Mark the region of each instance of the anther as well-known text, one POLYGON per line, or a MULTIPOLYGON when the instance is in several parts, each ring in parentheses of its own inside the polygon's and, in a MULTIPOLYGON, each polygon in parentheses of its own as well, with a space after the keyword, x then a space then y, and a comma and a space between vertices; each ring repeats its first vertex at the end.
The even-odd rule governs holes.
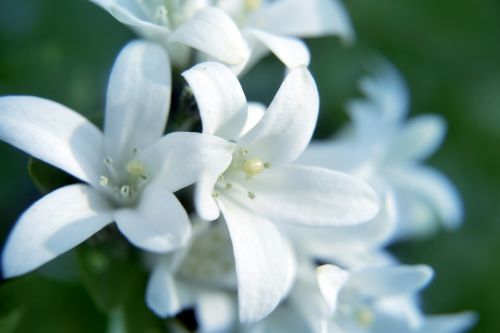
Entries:
POLYGON ((111 166, 113 163, 113 159, 112 161, 111 157, 106 157, 105 159, 104 157, 103 163, 109 166, 111 166))
POLYGON ((109 180, 106 176, 102 176, 101 174, 100 179, 100 185, 104 187, 108 186, 109 182, 109 180))
POLYGON ((248 153, 248 149, 244 148, 240 148, 239 151, 240 156, 244 158, 246 158, 246 157, 248 153))
POLYGON ((212 193, 212 197, 213 199, 217 199, 219 195, 219 192, 215 191, 212 193))
POLYGON ((124 197, 128 197, 130 194, 130 186, 128 185, 123 185, 120 189, 120 194, 124 197))
POLYGON ((253 158, 253 159, 246 160, 243 167, 243 171, 249 176, 254 176, 262 172, 266 167, 265 168, 265 163, 263 163, 261 159, 257 158, 253 158))
POLYGON ((248 192, 248 197, 253 200, 253 198, 254 200, 256 196, 255 193, 251 192, 248 192))
POLYGON ((145 169, 143 163, 137 160, 132 160, 127 163, 126 168, 127 171, 130 175, 138 177, 144 176, 145 172, 145 169))
POLYGON ((225 189, 228 190, 232 188, 232 184, 230 183, 226 183, 225 185, 225 189))

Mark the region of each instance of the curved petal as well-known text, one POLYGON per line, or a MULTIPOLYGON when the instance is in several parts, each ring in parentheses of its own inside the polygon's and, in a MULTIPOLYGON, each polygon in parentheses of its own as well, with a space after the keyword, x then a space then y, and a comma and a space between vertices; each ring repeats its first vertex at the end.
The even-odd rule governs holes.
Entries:
POLYGON ((152 15, 140 7, 140 2, 132 0, 89 0, 92 2, 106 10, 117 20, 129 26, 147 38, 155 39, 160 41, 166 39, 170 31, 166 26, 159 25, 152 22, 152 18, 147 16, 152 15))
POLYGON ((207 54, 225 63, 232 65, 236 65, 245 62, 249 55, 249 49, 237 26, 230 17, 220 10, 214 7, 210 7, 197 11, 192 18, 180 26, 170 35, 169 42, 176 42, 186 44, 207 54))
POLYGON ((209 135, 191 132, 174 132, 165 136, 147 149, 138 154, 137 159, 142 160, 148 169, 145 171, 151 175, 151 182, 155 182, 173 192, 192 184, 199 180, 202 176, 213 179, 212 188, 217 178, 229 165, 231 161, 234 148, 234 144, 218 137, 209 135))
POLYGON ((118 227, 128 240, 139 248, 149 251, 159 253, 169 252, 186 244, 191 236, 191 225, 187 214, 183 207, 176 197, 169 191, 159 186, 149 185, 142 194, 140 202, 133 208, 125 208, 118 210, 113 214, 118 227))
POLYGON ((24 212, 14 227, 5 245, 2 256, 2 265, 4 277, 12 277, 26 273, 35 269, 81 243, 112 221, 112 209, 107 200, 100 194, 87 185, 78 184, 64 187, 48 194, 36 202, 24 212))
POLYGON ((311 139, 317 119, 319 107, 319 97, 315 82, 310 73, 304 66, 291 70, 285 79, 264 116, 259 123, 240 139, 238 145, 247 148, 249 152, 249 158, 257 157, 272 164, 284 164, 295 160, 303 151, 311 139))
POLYGON ((336 266, 327 264, 328 265, 323 265, 317 268, 317 277, 318 285, 331 313, 329 314, 333 314, 336 310, 338 294, 347 281, 349 277, 349 273, 348 272, 337 267, 336 266))
MULTIPOLYGON (((413 167, 399 170, 391 174, 392 178, 391 180, 395 183, 397 192, 401 190, 407 193, 406 205, 412 205, 412 201, 418 205, 417 201, 422 202, 428 206, 430 206, 443 222, 447 228, 457 228, 460 224, 463 218, 463 209, 460 197, 454 185, 441 173, 429 167, 413 167)), ((396 192, 396 196, 400 195, 396 192)), ((409 217, 410 222, 412 217, 409 217)))
POLYGON ((310 53, 305 43, 299 39, 292 37, 285 37, 270 33, 257 29, 247 29, 247 31, 257 38, 261 42, 289 68, 294 68, 300 66, 308 66, 310 62, 310 53))
POLYGON ((440 315, 426 316, 423 325, 419 329, 414 332, 418 333, 455 333, 464 332, 476 323, 477 319, 477 315, 472 312, 463 312, 463 313, 444 315, 440 315))
POLYGON ((28 153, 33 156, 57 167, 84 181, 91 183, 97 183, 104 155, 103 149, 104 145, 102 134, 95 126, 79 114, 60 104, 44 99, 28 96, 8 96, 0 98, 0 139, 28 153))
POLYGON ((266 170, 253 179, 248 181, 240 188, 234 185, 229 192, 232 198, 251 212, 266 217, 274 222, 293 223, 302 225, 317 226, 350 225, 367 221, 378 212, 378 198, 371 188, 365 183, 349 175, 322 168, 297 166, 286 167, 266 170), (253 199, 249 198, 247 190, 255 194, 253 199))
POLYGON ((446 129, 446 125, 444 119, 437 115, 421 115, 410 120, 400 131, 389 148, 388 157, 391 163, 417 162, 425 159, 435 152, 444 139, 446 129))
POLYGON ((226 198, 220 198, 219 203, 228 227, 234 251, 238 281, 239 315, 241 323, 250 323, 261 319, 270 313, 278 304, 285 292, 287 281, 287 252, 286 245, 275 225, 267 220, 247 212, 238 205, 226 198))
POLYGON ((284 0, 273 2, 255 13, 250 19, 249 25, 261 29, 278 34, 302 37, 316 37, 328 35, 338 35, 345 40, 349 42, 353 40, 354 34, 347 11, 338 0, 284 0))
POLYGON ((166 263, 161 260, 155 267, 148 281, 146 292, 146 303, 150 309, 160 317, 165 317, 174 316, 182 310, 182 305, 178 291, 176 282, 173 274, 166 263))
POLYGON ((265 113, 267 109, 263 104, 256 102, 249 102, 248 105, 248 113, 246 121, 244 126, 241 132, 241 136, 245 134, 249 131, 261 120, 265 113))
POLYGON ((193 91, 198 107, 202 121, 203 129, 203 133, 215 135, 228 140, 237 140, 244 125, 247 117, 247 105, 245 96, 238 80, 231 70, 225 66, 221 64, 213 62, 206 62, 193 67, 182 74, 193 91))
POLYGON ((196 318, 201 332, 208 333, 230 332, 234 324, 237 320, 235 310, 237 308, 234 297, 227 293, 215 291, 203 291, 198 294, 196 308, 196 318))
POLYGON ((354 289, 365 295, 376 298, 406 294, 415 292, 429 283, 433 275, 433 271, 430 267, 423 265, 408 266, 402 265, 397 266, 381 267, 371 267, 352 273, 348 283, 349 287, 354 289))
POLYGON ((105 135, 107 154, 115 160, 130 159, 133 149, 141 149, 154 142, 162 136, 169 111, 171 88, 171 76, 169 60, 165 50, 158 45, 142 41, 135 41, 128 44, 119 54, 112 71, 108 88, 105 121, 105 135))

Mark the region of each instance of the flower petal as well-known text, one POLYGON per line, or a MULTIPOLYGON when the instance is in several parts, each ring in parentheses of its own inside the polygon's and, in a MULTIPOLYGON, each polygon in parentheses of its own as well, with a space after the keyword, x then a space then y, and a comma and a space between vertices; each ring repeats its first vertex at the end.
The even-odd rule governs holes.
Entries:
POLYGON ((472 312, 463 312, 463 313, 444 315, 440 315, 426 316, 425 321, 421 327, 414 332, 421 333, 454 333, 463 332, 472 326, 477 322, 477 315, 472 312))
POLYGON ((201 332, 208 333, 230 332, 234 324, 237 320, 235 310, 237 306, 235 303, 235 299, 228 294, 228 293, 216 291, 201 291, 197 297, 196 312, 196 318, 201 332))
POLYGON ((254 27, 278 34, 302 37, 316 37, 328 35, 338 35, 345 40, 349 42, 354 38, 354 32, 347 12, 340 2, 336 0, 285 0, 281 1, 276 1, 256 12, 250 19, 249 25, 254 27))
POLYGON ((149 251, 159 253, 169 252, 186 244, 191 234, 191 225, 187 214, 183 207, 178 200, 172 193, 160 186, 148 185, 142 194, 140 202, 133 208, 125 208, 118 210, 113 214, 118 227, 128 240, 139 248, 149 251))
POLYGON ((294 68, 300 66, 308 66, 310 61, 310 53, 305 43, 299 39, 292 37, 285 37, 270 33, 257 29, 248 29, 246 30, 254 36, 267 47, 289 68, 294 68))
MULTIPOLYGON (((453 229, 459 226, 463 218, 463 206, 459 195, 454 185, 441 173, 429 167, 420 166, 411 168, 401 169, 391 174, 391 178, 395 185, 396 189, 396 199, 400 196, 399 191, 406 192, 406 197, 401 197, 406 202, 399 202, 400 205, 407 206, 424 204, 432 208, 448 229, 453 229)), ((407 223, 412 221, 412 217, 409 216, 405 219, 407 223)))
POLYGON ((382 297, 406 294, 415 292, 429 283, 433 275, 433 271, 430 267, 423 265, 408 266, 402 265, 397 266, 379 267, 369 267, 352 273, 348 283, 349 287, 353 288, 363 294, 372 297, 382 297))
POLYGON ((378 200, 376 195, 367 184, 349 175, 322 168, 299 166, 289 166, 275 169, 273 167, 261 173, 241 187, 234 185, 229 192, 233 199, 250 211, 276 222, 292 223, 311 226, 350 225, 367 221, 378 212, 378 200), (251 191, 256 197, 250 199, 247 191, 251 191))
POLYGON ((170 31, 167 27, 153 23, 151 18, 140 6, 138 1, 130 0, 89 0, 92 2, 106 10, 117 20, 131 27, 131 28, 147 38, 155 39, 160 41, 166 39, 170 31))
POLYGON ((276 307, 283 296, 286 289, 287 279, 287 269, 288 255, 286 245, 275 225, 269 221, 258 216, 248 213, 237 204, 226 198, 219 198, 219 204, 227 224, 233 246, 238 281, 239 315, 241 323, 247 323, 259 320, 266 316, 276 307))
POLYGON ((81 243, 112 221, 111 207, 103 196, 87 185, 78 184, 64 187, 48 194, 36 202, 24 212, 14 227, 4 247, 2 258, 2 265, 4 277, 12 277, 26 273, 35 269, 81 243))
POLYGON ((319 107, 319 97, 315 82, 310 73, 305 67, 300 67, 293 70, 288 74, 264 116, 256 126, 242 137, 238 144, 242 147, 248 148, 251 159, 254 156, 272 164, 284 164, 295 160, 303 151, 311 139, 317 119, 319 107))
POLYGON ((444 139, 446 128, 446 124, 442 117, 435 115, 421 115, 412 119, 402 128, 390 147, 388 153, 388 157, 392 163, 413 162, 421 161, 427 158, 435 152, 444 139))
POLYGON ((146 292, 146 303, 150 309, 160 317, 165 317, 174 316, 182 310, 182 303, 179 296, 178 287, 175 280, 174 275, 170 268, 169 262, 164 260, 160 260, 155 267, 148 281, 146 292))
POLYGON ((203 133, 215 135, 228 140, 237 140, 244 125, 247 117, 247 105, 245 96, 238 80, 231 70, 225 66, 221 64, 213 62, 206 62, 193 67, 182 74, 192 89, 197 102, 203 125, 203 133))
POLYGON ((331 313, 329 314, 333 314, 336 310, 338 294, 344 285, 347 281, 349 277, 349 273, 348 272, 337 267, 336 266, 327 264, 328 265, 323 265, 317 268, 317 277, 318 285, 331 313))
POLYGON ((169 111, 171 88, 171 76, 169 60, 165 50, 158 45, 142 41, 135 41, 128 44, 119 55, 113 68, 108 86, 105 125, 105 134, 107 154, 115 160, 130 159, 133 149, 142 149, 160 138, 163 133, 169 111))
POLYGON ((28 96, 9 96, 0 98, 0 139, 28 153, 33 156, 57 167, 84 181, 97 184, 102 166, 104 144, 102 135, 96 127, 79 114, 60 104, 44 99, 28 96))
POLYGON ((151 174, 151 182, 156 182, 162 186, 173 192, 192 184, 200 179, 201 176, 213 178, 214 182, 212 188, 217 178, 229 165, 231 161, 234 148, 234 144, 225 140, 215 136, 191 132, 175 132, 167 135, 153 145, 139 154, 137 158, 142 161, 148 168, 147 172, 151 174))
POLYGON ((207 54, 227 64, 236 65, 245 62, 249 55, 249 49, 237 26, 230 17, 220 10, 214 7, 210 7, 197 11, 192 18, 177 28, 170 36, 169 42, 176 42, 186 44, 207 54))
POLYGON ((267 108, 262 104, 257 102, 249 102, 247 106, 248 106, 248 113, 246 121, 244 126, 241 132, 241 136, 245 134, 249 131, 261 120, 265 113, 267 108))

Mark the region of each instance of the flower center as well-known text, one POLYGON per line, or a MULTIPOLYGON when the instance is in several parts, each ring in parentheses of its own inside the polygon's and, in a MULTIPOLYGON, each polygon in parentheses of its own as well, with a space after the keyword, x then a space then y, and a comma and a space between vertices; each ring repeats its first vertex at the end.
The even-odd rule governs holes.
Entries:
POLYGON ((217 198, 221 192, 230 190, 235 187, 243 188, 247 193, 248 198, 255 199, 256 195, 254 191, 251 190, 253 178, 271 167, 271 163, 263 161, 260 157, 256 156, 249 157, 250 154, 247 148, 240 148, 233 154, 233 158, 231 164, 225 172, 220 176, 216 185, 216 189, 213 193, 213 197, 217 198))
POLYGON ((262 3, 262 0, 244 0, 245 11, 250 12, 254 11, 260 7, 262 3))
POLYGON ((126 206, 135 203, 140 193, 148 180, 148 176, 144 165, 141 161, 134 159, 129 160, 125 165, 115 165, 114 161, 109 157, 107 157, 102 161, 106 167, 107 174, 100 176, 100 184, 103 189, 111 198, 116 204, 126 206))

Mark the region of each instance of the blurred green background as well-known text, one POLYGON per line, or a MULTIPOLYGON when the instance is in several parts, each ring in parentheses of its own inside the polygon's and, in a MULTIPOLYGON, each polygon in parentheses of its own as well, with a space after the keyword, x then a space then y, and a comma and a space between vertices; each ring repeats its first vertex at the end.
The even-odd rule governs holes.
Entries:
MULTIPOLYGON (((391 247, 405 263, 426 263, 435 268, 435 281, 423 292, 424 308, 429 313, 446 313, 474 309, 479 315, 479 321, 472 333, 500 332, 500 263, 498 257, 500 253, 500 2, 496 0, 377 0, 346 0, 358 38, 355 47, 344 47, 334 37, 308 40, 312 55, 311 69, 317 80, 321 96, 321 115, 316 137, 326 137, 345 122, 344 106, 347 100, 358 94, 357 83, 371 57, 383 55, 396 65, 407 80, 411 93, 412 114, 431 112, 441 114, 448 120, 448 136, 442 148, 429 162, 442 170, 455 182, 463 197, 466 213, 463 227, 454 233, 441 232, 434 237, 397 244, 391 247)), ((122 46, 135 35, 98 7, 85 0, 1 0, 0 5, 0 95, 22 94, 39 96, 57 101, 93 118, 98 118, 103 108, 106 83, 114 58, 122 46)), ((0 332, 103 332, 107 324, 101 306, 97 307, 81 282, 73 276, 74 267, 67 266, 66 278, 57 280, 49 277, 50 269, 42 277, 30 275, 0 284, 0 332)), ((41 195, 30 180, 27 171, 28 156, 0 142, 0 245, 21 212, 41 195)), ((269 102, 282 78, 282 66, 275 59, 267 59, 242 80, 249 98, 269 102)), ((135 315, 137 332, 156 331, 155 321, 143 306, 141 295, 128 295, 127 312, 135 315)), ((136 276, 131 284, 144 285, 144 276, 136 276)), ((123 262, 117 262, 124 275, 128 274, 123 262)), ((82 283, 87 286, 91 276, 82 283)), ((100 287, 112 287, 112 283, 100 287)))

